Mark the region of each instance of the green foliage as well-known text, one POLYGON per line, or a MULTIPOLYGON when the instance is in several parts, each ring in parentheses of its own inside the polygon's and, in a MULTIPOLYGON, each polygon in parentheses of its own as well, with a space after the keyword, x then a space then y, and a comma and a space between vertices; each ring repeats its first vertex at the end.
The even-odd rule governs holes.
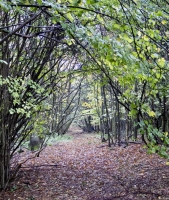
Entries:
MULTIPOLYGON (((9 110, 10 114, 18 113, 19 114, 26 115, 26 117, 30 117, 31 113, 35 112, 33 111, 38 111, 39 107, 40 106, 35 103, 36 99, 33 95, 32 93, 28 93, 29 99, 31 96, 31 100, 30 100, 27 98, 28 101, 24 101, 23 103, 23 96, 25 93, 28 87, 32 89, 32 91, 35 91, 37 95, 41 95, 45 97, 44 94, 44 88, 39 85, 31 80, 27 80, 27 78, 23 79, 21 77, 17 78, 8 77, 6 78, 2 78, 2 76, 0 76, 0 84, 2 87, 5 86, 7 87, 8 91, 11 96, 13 105, 12 104, 12 108, 9 110)), ((47 92, 45 95, 47 96, 47 92)))
POLYGON ((146 140, 147 145, 148 149, 148 153, 158 153, 160 156, 165 158, 169 160, 169 141, 168 132, 165 132, 165 133, 158 129, 153 127, 151 124, 146 121, 143 124, 143 120, 140 124, 140 130, 143 135, 147 137, 146 140), (144 132, 146 131, 147 133, 144 132))
MULTIPOLYGON (((128 103, 130 106, 129 111, 129 115, 133 118, 139 119, 140 131, 148 137, 150 151, 154 152, 158 150, 159 154, 166 157, 165 152, 167 153, 168 139, 164 135, 165 132, 154 127, 155 120, 162 114, 163 110, 160 102, 163 97, 168 96, 168 62, 166 59, 167 52, 166 47, 167 44, 161 45, 162 41, 167 41, 168 37, 167 33, 169 25, 167 19, 169 18, 167 13, 168 5, 162 2, 158 3, 151 1, 134 1, 130 2, 124 1, 87 1, 83 3, 84 9, 77 9, 75 13, 82 12, 78 15, 79 23, 87 19, 92 19, 93 16, 97 16, 97 20, 99 21, 99 25, 96 25, 94 20, 84 25, 81 23, 80 28, 72 28, 71 30, 81 42, 82 37, 87 41, 92 52, 93 53, 88 56, 93 59, 96 65, 100 71, 97 73, 103 73, 105 78, 102 79, 102 84, 105 85, 116 80, 122 89, 122 94, 118 98, 123 103, 128 103), (161 140, 159 145, 156 138, 156 137, 161 140), (145 124, 143 129, 141 123, 145 124), (96 11, 94 8, 100 8, 96 11), (159 136, 161 132, 163 136, 159 136)), ((88 113, 92 111, 88 106, 87 110, 82 112, 88 113)), ((92 67, 88 64, 88 73, 90 66, 90 71, 92 74, 92 67)), ((88 100, 86 105, 90 105, 88 100)))

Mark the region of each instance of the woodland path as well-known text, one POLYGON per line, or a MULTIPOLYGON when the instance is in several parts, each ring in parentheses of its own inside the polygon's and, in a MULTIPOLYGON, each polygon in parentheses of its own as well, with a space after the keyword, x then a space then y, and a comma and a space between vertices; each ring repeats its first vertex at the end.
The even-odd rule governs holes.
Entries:
MULTIPOLYGON (((142 145, 136 144, 129 145, 128 147, 113 147, 109 148, 106 143, 101 143, 97 134, 82 134, 77 130, 73 130, 73 132, 68 132, 69 135, 73 136, 73 141, 57 143, 51 146, 47 146, 40 156, 28 161, 23 167, 19 173, 17 179, 12 183, 11 188, 4 192, 0 192, 0 200, 140 200, 144 199, 149 200, 155 200, 159 199, 164 200, 169 200, 169 166, 166 165, 166 160, 164 160, 155 155, 147 155, 146 150, 142 148, 142 145)), ((25 152, 21 154, 23 159, 31 153, 25 152)))

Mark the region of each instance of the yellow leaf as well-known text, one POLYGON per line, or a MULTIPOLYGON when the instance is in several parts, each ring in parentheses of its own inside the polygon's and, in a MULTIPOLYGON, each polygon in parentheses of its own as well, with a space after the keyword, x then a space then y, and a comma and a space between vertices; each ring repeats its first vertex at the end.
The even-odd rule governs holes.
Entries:
POLYGON ((160 73, 156 73, 156 77, 157 79, 161 78, 161 74, 160 73))
POLYGON ((145 35, 144 34, 143 38, 145 41, 149 41, 149 38, 145 35))
POLYGON ((138 36, 140 37, 142 33, 139 31, 138 32, 138 36))
POLYGON ((154 111, 150 111, 149 109, 148 114, 150 117, 155 117, 156 115, 154 111))
POLYGON ((158 65, 160 65, 160 67, 164 67, 165 63, 165 59, 164 58, 160 58, 159 60, 158 58, 158 65))
POLYGON ((70 13, 66 13, 68 14, 66 15, 68 19, 72 22, 73 20, 73 18, 71 14, 70 13))
POLYGON ((162 22, 163 26, 164 25, 167 23, 164 19, 162 22))
POLYGON ((169 161, 165 163, 167 164, 165 165, 169 165, 169 161))
POLYGON ((91 105, 89 103, 85 102, 82 104, 82 106, 87 108, 91 108, 91 105))

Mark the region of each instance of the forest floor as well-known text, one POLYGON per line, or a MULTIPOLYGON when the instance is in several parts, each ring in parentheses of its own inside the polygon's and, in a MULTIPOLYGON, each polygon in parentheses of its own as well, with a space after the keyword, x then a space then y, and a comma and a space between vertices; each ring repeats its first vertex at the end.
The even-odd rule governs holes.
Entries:
MULTIPOLYGON (((24 164, 19 172, 17 178, 12 183, 9 189, 0 193, 0 200, 143 200, 155 200, 159 199, 164 200, 169 200, 169 166, 166 165, 166 160, 160 158, 156 155, 148 155, 142 144, 132 144, 125 148, 123 147, 113 146, 109 148, 106 143, 101 143, 100 139, 97 134, 81 134, 77 129, 72 132, 67 133, 74 137, 71 141, 56 143, 50 146, 48 146, 41 152, 40 156, 28 161, 24 164)), ((26 151, 20 154, 22 160, 34 153, 26 151)))

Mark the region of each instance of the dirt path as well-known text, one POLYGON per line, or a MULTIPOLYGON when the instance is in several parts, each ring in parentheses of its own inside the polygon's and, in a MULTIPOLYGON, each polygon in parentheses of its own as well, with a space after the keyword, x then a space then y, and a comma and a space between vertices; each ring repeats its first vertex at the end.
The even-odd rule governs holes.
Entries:
MULTIPOLYGON (((139 145, 132 145, 126 148, 118 147, 108 148, 105 143, 100 143, 100 140, 96 134, 82 134, 77 131, 76 135, 74 131, 69 133, 75 138, 68 142, 64 142, 49 146, 36 158, 27 162, 20 171, 17 178, 11 185, 11 189, 0 193, 0 200, 72 200, 112 200, 116 199, 123 200, 135 200, 144 199, 149 200, 153 199, 155 200, 160 199, 165 200, 169 200, 169 166, 165 166, 165 160, 161 159, 157 156, 147 155, 145 150, 139 145)), ((26 152, 23 152, 22 157, 23 158, 27 157, 26 152)))

